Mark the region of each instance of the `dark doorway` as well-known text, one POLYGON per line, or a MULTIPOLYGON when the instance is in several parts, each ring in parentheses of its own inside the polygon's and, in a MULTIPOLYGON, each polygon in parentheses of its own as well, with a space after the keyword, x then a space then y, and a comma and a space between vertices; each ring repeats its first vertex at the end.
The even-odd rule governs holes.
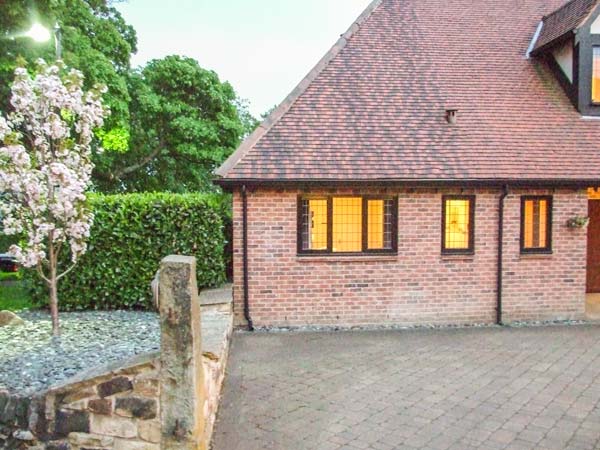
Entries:
POLYGON ((589 200, 588 205, 588 215, 590 219, 588 227, 587 271, 587 293, 600 293, 600 200, 589 200))

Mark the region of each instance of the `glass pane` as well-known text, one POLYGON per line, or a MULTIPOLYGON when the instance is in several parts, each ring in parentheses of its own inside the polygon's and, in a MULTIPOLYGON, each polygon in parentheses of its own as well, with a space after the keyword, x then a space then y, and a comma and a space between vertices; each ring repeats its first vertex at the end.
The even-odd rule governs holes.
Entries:
POLYGON ((384 200, 368 200, 368 249, 384 249, 384 200))
POLYGON ((308 202, 308 208, 310 220, 310 228, 308 249, 313 250, 327 250, 327 200, 323 199, 310 199, 308 202))
POLYGON ((533 235, 534 224, 533 223, 533 213, 534 201, 530 200, 526 200, 524 209, 525 213, 524 224, 524 244, 525 248, 532 248, 534 240, 533 235))
POLYGON ((394 206, 394 201, 389 199, 385 201, 384 224, 384 249, 392 249, 392 234, 394 226, 393 222, 394 218, 393 208, 394 206))
POLYGON ((470 201, 466 199, 453 199, 451 200, 446 200, 445 209, 446 216, 445 219, 445 249, 469 249, 470 207, 470 201))
POLYGON ((593 47, 593 61, 592 98, 592 102, 600 102, 600 47, 593 47))
POLYGON ((548 201, 545 199, 530 199, 525 200, 524 211, 524 228, 523 232, 524 243, 524 247, 528 249, 543 248, 547 247, 547 225, 548 201))
POLYGON ((362 198, 358 197, 340 197, 338 198, 333 198, 333 252, 358 252, 362 251, 362 198))

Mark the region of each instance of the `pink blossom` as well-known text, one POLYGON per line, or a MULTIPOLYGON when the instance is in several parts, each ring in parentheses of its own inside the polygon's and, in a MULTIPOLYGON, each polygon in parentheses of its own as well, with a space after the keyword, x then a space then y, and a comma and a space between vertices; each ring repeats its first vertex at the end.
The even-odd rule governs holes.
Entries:
POLYGON ((86 206, 86 193, 90 186, 92 167, 90 145, 93 139, 93 130, 102 126, 108 111, 102 104, 101 95, 106 90, 97 88, 87 92, 83 91, 83 75, 77 70, 65 71, 61 62, 49 67, 42 59, 38 63, 38 73, 32 78, 24 68, 15 69, 15 80, 12 86, 11 103, 15 111, 7 117, 0 116, 0 191, 4 194, 0 199, 3 232, 7 234, 25 234, 25 244, 11 247, 10 251, 25 267, 33 267, 48 262, 47 245, 50 241, 56 243, 67 241, 73 263, 86 251, 93 216, 86 206), (11 144, 1 147, 1 142, 9 135, 14 136, 20 143, 11 138, 11 144))

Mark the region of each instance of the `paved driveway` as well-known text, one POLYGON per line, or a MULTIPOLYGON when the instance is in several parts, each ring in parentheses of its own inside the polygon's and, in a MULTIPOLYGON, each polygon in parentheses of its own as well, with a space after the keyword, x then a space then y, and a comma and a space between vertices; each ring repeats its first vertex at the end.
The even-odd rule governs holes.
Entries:
POLYGON ((600 325, 504 328, 285 334, 235 334, 213 446, 213 450, 294 449, 483 449, 600 449, 600 325))

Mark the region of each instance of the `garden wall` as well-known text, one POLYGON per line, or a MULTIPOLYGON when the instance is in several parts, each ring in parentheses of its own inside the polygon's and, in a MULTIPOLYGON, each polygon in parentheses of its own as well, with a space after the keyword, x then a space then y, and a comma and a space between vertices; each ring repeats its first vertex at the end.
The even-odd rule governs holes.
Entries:
POLYGON ((0 393, 0 449, 71 450, 144 450, 207 449, 209 444, 223 380, 232 326, 231 305, 214 304, 201 309, 195 278, 195 260, 188 257, 167 257, 161 265, 159 295, 161 330, 161 352, 142 355, 110 366, 98 368, 32 396, 22 397, 15 393, 0 393))

